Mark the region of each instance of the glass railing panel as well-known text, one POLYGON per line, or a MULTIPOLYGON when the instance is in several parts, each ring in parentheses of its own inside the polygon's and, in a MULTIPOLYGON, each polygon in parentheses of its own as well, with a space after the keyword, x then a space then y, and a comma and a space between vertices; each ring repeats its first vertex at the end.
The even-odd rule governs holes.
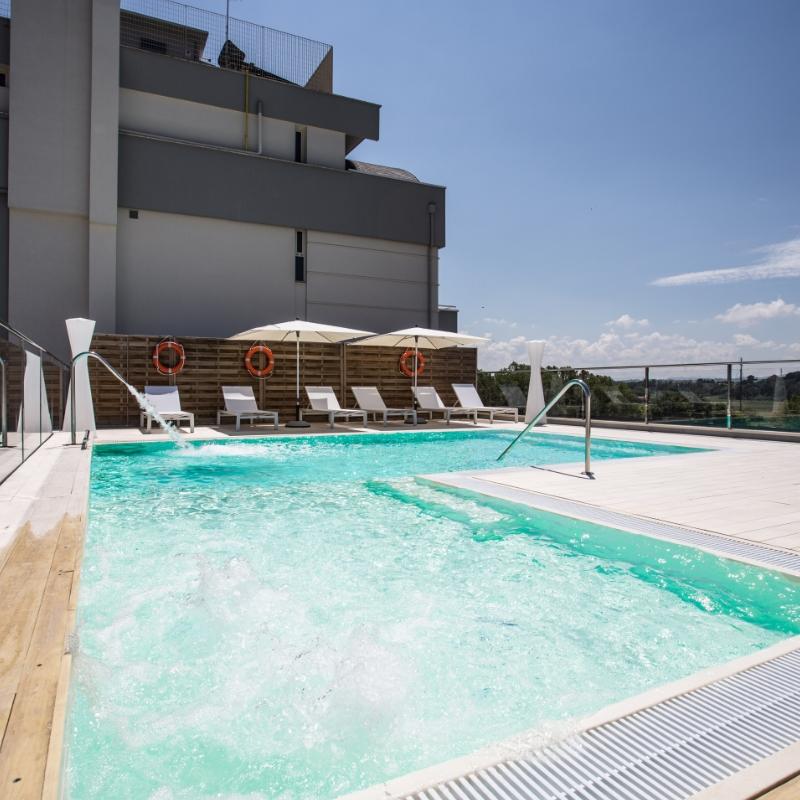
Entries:
POLYGON ((728 392, 729 388, 726 366, 685 365, 676 367, 650 367, 650 399, 648 411, 649 419, 652 423, 697 425, 711 427, 727 427, 728 392))
POLYGON ((20 417, 22 405, 22 382, 25 360, 24 350, 11 334, 0 339, 0 356, 5 364, 6 441, 5 446, 0 448, 0 482, 21 464, 25 456, 25 436, 20 424, 20 417))
POLYGON ((732 411, 732 427, 740 428, 795 432, 800 432, 800 361, 795 363, 765 364, 734 364, 732 411))
POLYGON ((0 413, 5 408, 5 442, 0 442, 0 483, 4 480, 59 429, 63 420, 64 391, 68 377, 68 366, 46 350, 0 320, 0 379, 5 365, 5 394, 0 400, 0 413))

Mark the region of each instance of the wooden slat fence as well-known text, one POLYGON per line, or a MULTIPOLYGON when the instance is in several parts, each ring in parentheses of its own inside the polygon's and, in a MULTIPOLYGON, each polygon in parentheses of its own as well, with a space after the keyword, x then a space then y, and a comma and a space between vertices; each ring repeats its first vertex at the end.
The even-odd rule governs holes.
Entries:
MULTIPOLYGON (((209 338, 180 337, 186 356, 185 368, 177 377, 159 375, 152 363, 152 352, 161 339, 157 337, 99 334, 94 337, 92 347, 118 369, 125 379, 140 390, 146 385, 177 384, 184 410, 195 412, 197 423, 216 423, 216 411, 222 407, 221 385, 251 385, 261 408, 280 411, 282 419, 289 419, 294 408, 295 388, 295 344, 266 343, 274 352, 275 366, 272 375, 264 379, 252 378, 244 367, 244 357, 251 343, 209 338)), ((349 387, 353 385, 377 385, 388 406, 407 407, 411 401, 411 381, 398 370, 402 349, 318 344, 301 344, 301 385, 332 385, 343 407, 356 407, 349 387)), ((420 385, 434 385, 446 404, 456 403, 451 383, 476 382, 477 352, 472 348, 450 348, 437 351, 422 350, 426 358, 425 374, 419 378, 420 385)), ((98 362, 90 360, 90 376, 98 426, 132 426, 138 424, 139 412, 134 399, 98 362)))

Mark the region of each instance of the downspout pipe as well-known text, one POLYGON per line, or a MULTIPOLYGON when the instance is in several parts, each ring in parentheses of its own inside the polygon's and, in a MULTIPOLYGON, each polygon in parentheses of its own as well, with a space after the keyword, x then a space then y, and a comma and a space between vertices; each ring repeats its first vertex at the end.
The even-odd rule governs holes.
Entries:
POLYGON ((433 293, 434 253, 434 242, 435 218, 437 207, 436 202, 429 202, 427 208, 429 224, 428 260, 427 267, 428 301, 428 327, 433 329, 434 325, 433 293))
POLYGON ((244 124, 243 149, 245 152, 249 150, 249 76, 250 75, 249 70, 245 70, 244 75, 244 124))
POLYGON ((262 155, 263 149, 263 139, 262 130, 263 118, 263 104, 260 99, 257 103, 257 153, 262 155))

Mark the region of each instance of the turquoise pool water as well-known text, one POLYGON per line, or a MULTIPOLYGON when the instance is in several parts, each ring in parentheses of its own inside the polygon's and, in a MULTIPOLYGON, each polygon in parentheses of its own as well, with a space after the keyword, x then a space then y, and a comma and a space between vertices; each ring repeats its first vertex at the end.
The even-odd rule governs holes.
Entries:
MULTIPOLYGON (((93 459, 90 519, 81 579, 76 657, 68 729, 66 780, 71 800, 158 800, 330 798, 462 754, 530 729, 561 730, 572 720, 639 691, 756 650, 800 631, 800 587, 779 575, 685 548, 474 495, 439 488, 413 477, 430 471, 490 467, 511 434, 481 431, 363 436, 296 437, 193 445, 184 451, 162 444, 97 447, 93 459)), ((510 463, 552 464, 581 459, 582 439, 536 435, 513 452, 510 463)), ((650 456, 681 451, 597 440, 595 458, 650 456)))

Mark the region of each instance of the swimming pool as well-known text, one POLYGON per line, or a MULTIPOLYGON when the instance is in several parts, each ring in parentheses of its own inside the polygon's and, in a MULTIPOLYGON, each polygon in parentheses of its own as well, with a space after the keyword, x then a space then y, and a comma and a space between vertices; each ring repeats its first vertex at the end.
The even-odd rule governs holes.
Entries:
MULTIPOLYGON (((800 589, 781 575, 686 548, 479 496, 436 487, 413 477, 424 473, 490 467, 512 433, 477 431, 275 438, 194 445, 183 452, 165 443, 94 448, 90 517, 83 563, 67 748, 68 797, 173 800, 205 798, 330 798, 473 750, 532 728, 551 730, 625 696, 756 650, 800 631, 800 589)), ((508 463, 552 464, 581 460, 583 439, 538 434, 513 450, 508 463)), ((673 454, 687 449, 598 440, 592 450, 596 459, 673 454)))

